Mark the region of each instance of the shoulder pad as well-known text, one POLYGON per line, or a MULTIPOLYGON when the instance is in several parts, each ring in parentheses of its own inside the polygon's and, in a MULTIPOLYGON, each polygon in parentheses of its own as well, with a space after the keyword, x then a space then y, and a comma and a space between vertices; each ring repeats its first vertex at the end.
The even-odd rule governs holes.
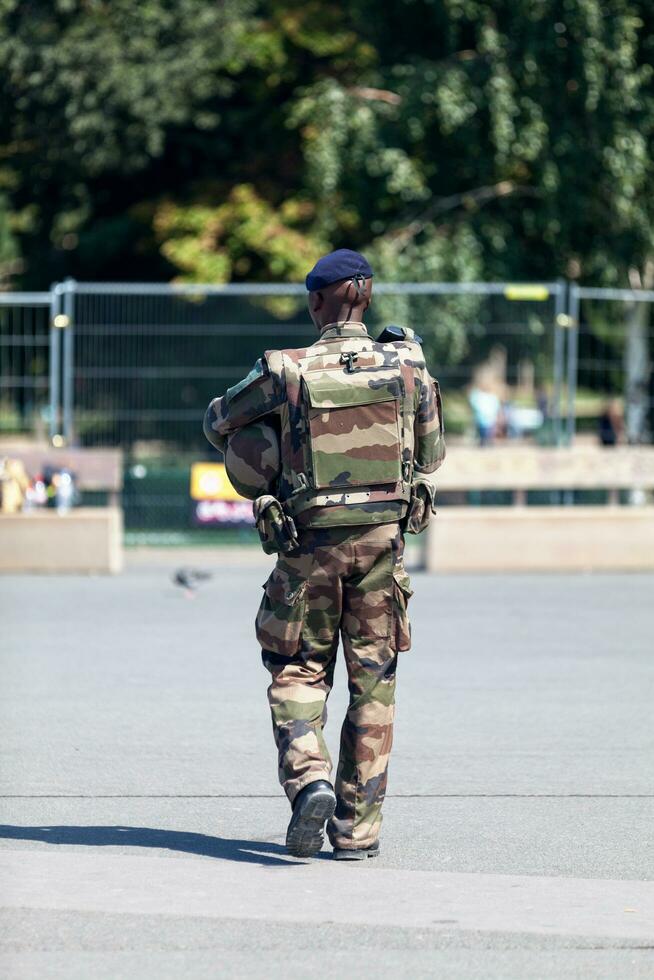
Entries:
POLYGON ((377 339, 381 343, 408 341, 413 341, 421 345, 423 339, 410 328, 396 325, 390 325, 385 327, 377 339))
POLYGON ((248 390, 261 384, 270 374, 269 367, 265 357, 259 358, 252 369, 246 377, 236 384, 227 390, 224 397, 226 406, 230 404, 248 390))
POLYGON ((269 373, 277 377, 281 376, 283 372, 284 362, 284 352, 280 350, 267 350, 264 354, 263 360, 269 373))

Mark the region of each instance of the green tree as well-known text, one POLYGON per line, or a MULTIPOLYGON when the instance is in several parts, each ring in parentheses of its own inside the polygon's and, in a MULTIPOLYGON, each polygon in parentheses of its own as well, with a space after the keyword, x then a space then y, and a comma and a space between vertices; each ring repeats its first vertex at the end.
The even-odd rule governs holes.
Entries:
POLYGON ((20 269, 18 244, 12 226, 12 216, 10 212, 6 195, 0 193, 0 284, 11 281, 12 277, 20 269))
POLYGON ((0 1, 0 55, 5 69, 0 85, 0 187, 10 199, 11 221, 24 253, 26 284, 71 272, 81 277, 298 278, 298 263, 321 247, 351 245, 369 251, 384 279, 551 278, 561 275, 623 285, 643 274, 653 246, 652 137, 654 130, 653 17, 645 0, 397 0, 380 8, 369 0, 355 0, 345 8, 329 0, 143 0, 0 1))
POLYGON ((136 4, 126 0, 0 0, 0 59, 4 67, 0 84, 0 186, 9 194, 21 228, 22 247, 27 261, 25 282, 70 271, 123 274, 141 247, 139 212, 130 209, 159 190, 178 187, 195 145, 220 126, 220 106, 229 104, 236 91, 235 77, 247 59, 258 57, 247 45, 253 0, 145 0, 136 4))
POLYGON ((375 53, 374 64, 354 82, 348 72, 323 78, 304 88, 290 118, 301 128, 306 181, 317 204, 318 218, 337 241, 350 234, 377 249, 387 275, 422 279, 436 272, 464 272, 462 265, 487 277, 547 278, 564 275, 625 284, 629 266, 643 266, 652 249, 654 164, 650 150, 654 125, 651 15, 646 4, 619 0, 557 0, 500 2, 407 0, 390 5, 380 18, 371 3, 355 3, 352 14, 375 53))

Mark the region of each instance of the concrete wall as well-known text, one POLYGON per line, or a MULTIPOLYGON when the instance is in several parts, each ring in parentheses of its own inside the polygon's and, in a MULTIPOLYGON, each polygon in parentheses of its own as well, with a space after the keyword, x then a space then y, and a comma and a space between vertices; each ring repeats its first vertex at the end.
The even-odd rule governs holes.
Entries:
POLYGON ((119 573, 123 566, 123 533, 122 510, 117 507, 100 507, 96 508, 76 508, 66 514, 61 515, 50 509, 12 515, 0 515, 0 572, 48 572, 119 573))
POLYGON ((603 507, 490 507, 476 508, 442 507, 425 533, 424 564, 429 571, 551 571, 654 570, 654 507, 603 507))
POLYGON ((482 450, 478 448, 455 446, 450 449, 442 466, 432 477, 439 493, 448 490, 491 490, 495 489, 516 490, 554 489, 654 489, 654 446, 604 448, 597 446, 576 446, 572 448, 543 448, 532 446, 517 446, 509 444, 482 450))

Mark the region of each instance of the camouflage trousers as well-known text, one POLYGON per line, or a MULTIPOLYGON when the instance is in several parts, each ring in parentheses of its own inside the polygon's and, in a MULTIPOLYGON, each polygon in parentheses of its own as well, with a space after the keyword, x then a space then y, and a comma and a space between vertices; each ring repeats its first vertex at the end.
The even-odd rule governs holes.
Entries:
POLYGON ((333 846, 340 848, 366 847, 373 843, 379 835, 393 732, 397 653, 410 648, 410 629, 407 616, 407 601, 412 592, 403 561, 404 539, 398 523, 363 527, 312 529, 301 532, 300 548, 289 555, 281 555, 265 587, 256 622, 257 637, 263 649, 263 662, 272 675, 268 695, 279 758, 279 779, 291 803, 303 787, 316 779, 331 779, 332 763, 323 737, 327 699, 331 689, 340 633, 348 673, 349 705, 341 732, 340 751, 335 786, 338 807, 326 830, 333 846))

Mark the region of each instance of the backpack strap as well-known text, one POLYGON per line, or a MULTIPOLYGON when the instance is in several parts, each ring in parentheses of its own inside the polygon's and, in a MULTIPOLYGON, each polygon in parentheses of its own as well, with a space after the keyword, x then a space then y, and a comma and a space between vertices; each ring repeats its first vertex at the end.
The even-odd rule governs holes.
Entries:
POLYGON ((392 325, 385 327, 377 339, 381 343, 397 342, 406 341, 412 341, 421 344, 423 338, 410 328, 404 326, 392 325))

